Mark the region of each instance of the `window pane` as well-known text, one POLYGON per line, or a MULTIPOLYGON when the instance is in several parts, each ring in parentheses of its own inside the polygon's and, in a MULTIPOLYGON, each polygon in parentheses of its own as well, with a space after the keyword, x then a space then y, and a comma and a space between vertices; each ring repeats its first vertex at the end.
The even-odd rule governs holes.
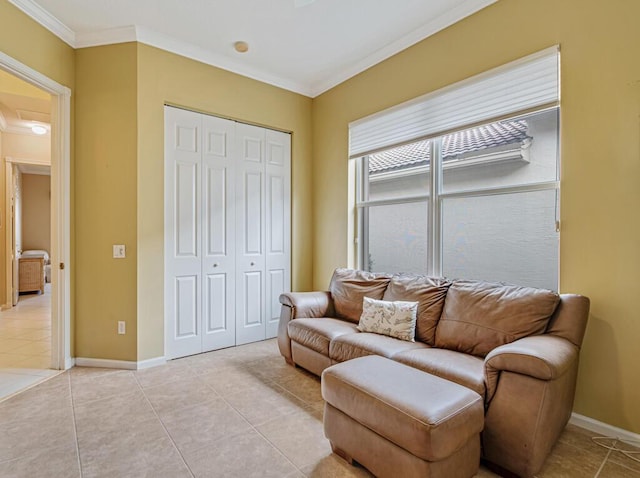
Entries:
POLYGON ((521 185, 556 180, 558 176, 558 110, 554 110, 537 113, 515 120, 505 120, 443 136, 443 192, 447 193, 459 191, 521 185))
POLYGON ((428 204, 425 200, 421 202, 389 205, 370 207, 368 217, 368 254, 364 259, 364 267, 371 271, 384 272, 403 272, 426 273, 428 269, 428 204))
POLYGON ((368 200, 382 200, 425 195, 429 193, 429 178, 431 141, 420 141, 415 143, 391 149, 368 157, 368 200))
POLYGON ((505 282, 521 285, 558 290, 558 249, 559 235, 555 230, 556 207, 556 190, 541 191, 480 197, 444 199, 442 204, 443 212, 442 248, 443 274, 447 277, 505 282))

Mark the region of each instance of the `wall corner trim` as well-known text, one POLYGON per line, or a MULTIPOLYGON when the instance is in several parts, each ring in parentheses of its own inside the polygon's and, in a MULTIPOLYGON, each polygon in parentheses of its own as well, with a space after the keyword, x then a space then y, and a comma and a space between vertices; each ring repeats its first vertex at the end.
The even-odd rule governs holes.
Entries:
POLYGON ((576 413, 572 413, 569 423, 585 429, 603 436, 621 439, 627 441, 640 442, 640 435, 630 431, 619 428, 576 413))
POLYGON ((75 357, 75 365, 82 367, 105 368, 128 370, 139 370, 153 367, 165 364, 167 361, 165 357, 158 357, 141 361, 126 361, 106 359, 75 357))

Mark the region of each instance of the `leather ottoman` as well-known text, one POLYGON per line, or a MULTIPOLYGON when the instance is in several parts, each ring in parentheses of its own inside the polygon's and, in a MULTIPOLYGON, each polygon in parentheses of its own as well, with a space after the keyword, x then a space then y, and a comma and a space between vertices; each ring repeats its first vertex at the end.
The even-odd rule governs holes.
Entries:
POLYGON ((325 401, 324 426, 325 436, 330 440, 333 451, 351 463, 355 460, 378 477, 426 477, 469 478, 478 472, 480 460, 480 436, 484 423, 484 411, 483 400, 476 392, 449 381, 379 356, 366 356, 331 366, 322 373, 322 395, 325 401))

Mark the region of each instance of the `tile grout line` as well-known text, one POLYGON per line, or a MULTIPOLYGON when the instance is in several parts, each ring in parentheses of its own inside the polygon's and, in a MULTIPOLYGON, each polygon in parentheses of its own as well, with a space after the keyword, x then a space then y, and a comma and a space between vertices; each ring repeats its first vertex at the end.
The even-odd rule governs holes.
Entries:
POLYGON ((594 476, 594 478, 598 478, 600 475, 613 451, 613 446, 614 448, 618 441, 617 438, 611 448, 609 448, 607 453, 602 462, 599 468, 594 476))
MULTIPOLYGON (((223 396, 218 392, 216 391, 214 387, 207 383, 203 384, 212 390, 231 408, 248 424, 250 428, 265 440, 275 450, 288 462, 294 467, 294 469, 304 475, 299 467, 298 467, 273 443, 257 429, 257 427, 247 420, 247 418, 223 396)), ((273 382, 275 385, 280 386, 275 381, 269 380, 269 382, 273 382)), ((230 436, 238 436, 241 434, 239 433, 230 436)), ((229 438, 227 437, 222 437, 219 439, 225 438, 229 438)), ((198 379, 202 377, 198 375, 198 379)), ((271 420, 269 420, 264 423, 267 423, 271 420)), ((199 448, 204 449, 205 447, 199 448)), ((307 402, 301 400, 305 403, 307 402)), ((191 368, 191 365, 188 366, 191 368)))
MULTIPOLYGON (((221 397, 226 403, 242 417, 242 419, 246 421, 253 431, 254 431, 266 441, 270 445, 288 462, 299 472, 304 475, 299 467, 290 459, 286 456, 282 450, 281 450, 262 433, 251 423, 244 417, 245 416, 223 397, 221 397)), ((264 423, 268 423, 271 421, 267 421, 264 423)))
POLYGON ((191 476, 195 478, 195 474, 191 469, 178 446, 176 444, 173 438, 167 429, 164 423, 158 414, 156 410, 151 402, 147 396, 144 389, 141 385, 136 374, 131 372, 135 381, 139 388, 142 393, 145 400, 147 402, 153 413, 163 429, 166 435, 169 439, 172 445, 180 457, 180 458, 191 476))
MULTIPOLYGON (((282 450, 280 450, 278 446, 266 437, 263 433, 250 423, 249 424, 250 426, 284 457, 287 461, 293 465, 295 469, 303 475, 306 476, 306 474, 302 471, 302 467, 298 467, 293 461, 286 456, 282 450)), ((312 408, 314 405, 310 403, 284 387, 279 383, 275 380, 269 379, 268 381, 272 383, 286 393, 287 393, 299 400, 303 403, 308 407, 312 408)), ((279 418, 274 418, 266 421, 260 426, 273 422, 279 418)), ((230 406, 235 410, 242 416, 239 410, 238 410, 229 403, 230 406)), ((298 412, 293 412, 287 415, 292 415, 298 412)))
POLYGON ((72 411, 72 416, 74 432, 75 440, 75 445, 79 474, 80 478, 84 477, 83 476, 82 461, 80 455, 80 449, 79 445, 77 425, 76 414, 76 406, 73 392, 73 388, 71 376, 71 372, 64 372, 67 374, 69 383, 69 389, 72 411))

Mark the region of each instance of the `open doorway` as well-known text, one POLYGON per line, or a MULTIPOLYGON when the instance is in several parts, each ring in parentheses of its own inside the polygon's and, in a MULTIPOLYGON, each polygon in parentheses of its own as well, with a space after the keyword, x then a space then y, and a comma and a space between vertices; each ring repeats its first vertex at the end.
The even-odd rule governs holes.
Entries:
POLYGON ((0 197, 0 315, 0 397, 12 391, 3 383, 7 373, 3 366, 17 371, 29 369, 42 377, 73 365, 70 348, 70 315, 69 252, 70 110, 70 90, 0 52, 0 187, 4 190, 0 197), (2 336, 3 330, 14 336, 2 336))
POLYGON ((1 308, 0 315, 0 394, 19 389, 53 373, 52 369, 51 270, 51 94, 7 72, 0 70, 0 153, 2 164, 0 176, 4 173, 4 200, 5 220, 0 222, 0 267, 5 285, 0 291, 1 308))

